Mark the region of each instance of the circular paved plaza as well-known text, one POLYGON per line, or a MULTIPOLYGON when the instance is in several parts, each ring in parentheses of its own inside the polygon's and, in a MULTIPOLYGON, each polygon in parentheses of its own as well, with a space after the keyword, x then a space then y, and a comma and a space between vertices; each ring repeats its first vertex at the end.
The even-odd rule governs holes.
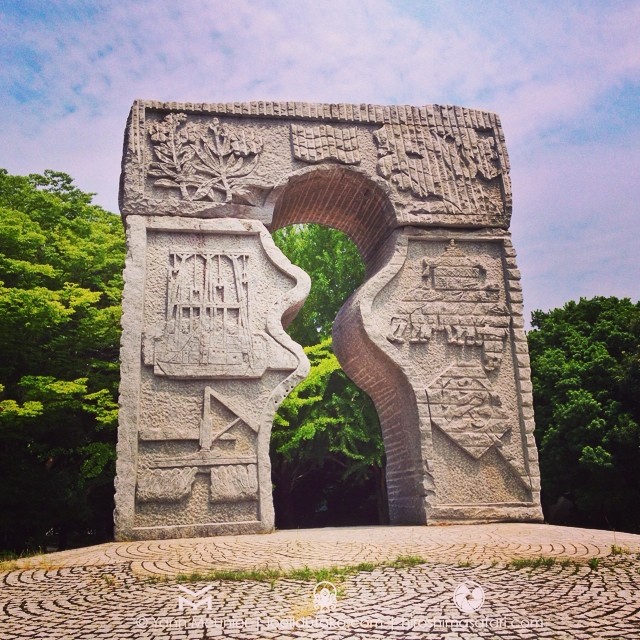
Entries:
POLYGON ((530 524, 493 524, 437 527, 372 527, 281 531, 274 534, 108 544, 4 563, 1 578, 0 639, 91 639, 322 638, 640 638, 640 535, 530 524), (306 580, 291 577, 293 568, 353 567, 364 563, 363 570, 333 577, 323 585, 317 572, 306 580), (221 579, 221 570, 270 570, 270 581, 221 579))

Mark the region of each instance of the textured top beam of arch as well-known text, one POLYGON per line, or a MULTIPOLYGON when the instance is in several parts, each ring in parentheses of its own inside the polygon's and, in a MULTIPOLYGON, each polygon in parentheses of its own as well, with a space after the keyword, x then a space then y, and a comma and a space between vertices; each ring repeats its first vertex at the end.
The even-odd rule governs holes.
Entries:
POLYGON ((410 106, 394 105, 313 104, 296 102, 194 103, 163 102, 138 100, 132 108, 126 128, 120 191, 120 208, 123 215, 175 215, 187 217, 237 217, 271 223, 276 199, 272 190, 309 167, 348 168, 364 174, 387 193, 395 214, 395 226, 431 226, 466 228, 491 227, 508 228, 512 208, 508 158, 500 120, 494 113, 447 105, 410 106))

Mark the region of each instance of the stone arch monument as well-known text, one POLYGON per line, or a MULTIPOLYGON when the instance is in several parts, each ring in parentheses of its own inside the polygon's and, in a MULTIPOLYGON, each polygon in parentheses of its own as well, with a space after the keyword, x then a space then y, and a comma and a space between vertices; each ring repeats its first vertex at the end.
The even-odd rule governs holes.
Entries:
POLYGON ((508 159, 499 119, 495 114, 452 106, 421 107, 257 102, 225 104, 168 103, 136 101, 126 127, 119 203, 127 232, 115 521, 118 540, 264 532, 273 530, 269 445, 271 424, 279 403, 309 371, 304 351, 284 332, 309 293, 310 279, 274 246, 269 231, 289 224, 314 222, 344 230, 359 248, 367 267, 367 280, 342 308, 334 325, 334 349, 346 373, 372 397, 380 417, 385 445, 390 519, 394 524, 428 524, 501 520, 541 521, 529 362, 522 315, 522 291, 510 235, 511 196, 508 159))

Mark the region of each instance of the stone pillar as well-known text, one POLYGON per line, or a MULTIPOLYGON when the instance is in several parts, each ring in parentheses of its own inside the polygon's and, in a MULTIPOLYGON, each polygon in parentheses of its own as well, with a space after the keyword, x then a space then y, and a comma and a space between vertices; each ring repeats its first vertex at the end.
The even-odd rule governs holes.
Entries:
POLYGON ((392 524, 427 524, 500 520, 540 520, 539 502, 540 483, 535 442, 528 355, 522 317, 522 294, 509 232, 497 230, 460 231, 407 228, 394 232, 381 254, 388 258, 341 310, 334 326, 334 347, 345 372, 373 398, 381 420, 387 460, 387 483, 392 524))
POLYGON ((308 372, 308 362, 303 351, 285 332, 281 321, 292 317, 305 299, 310 285, 309 278, 277 249, 262 222, 231 219, 203 220, 175 217, 129 216, 126 221, 128 250, 123 303, 122 372, 115 525, 118 540, 265 532, 273 530, 269 442, 272 420, 281 401, 308 372))

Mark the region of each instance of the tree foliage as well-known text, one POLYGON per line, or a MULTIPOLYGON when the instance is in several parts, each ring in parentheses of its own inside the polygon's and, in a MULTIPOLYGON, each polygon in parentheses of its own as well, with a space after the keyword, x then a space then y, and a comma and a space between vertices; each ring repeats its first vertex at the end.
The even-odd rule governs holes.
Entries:
POLYGON ((640 367, 640 304, 626 299, 597 297, 568 303, 564 307, 545 313, 536 310, 532 317, 533 330, 528 334, 533 379, 537 442, 539 447, 543 497, 547 515, 553 517, 552 507, 561 497, 575 504, 574 523, 584 525, 640 531, 640 367))
POLYGON ((291 260, 310 274, 312 282, 309 298, 289 330, 292 337, 303 345, 311 363, 310 375, 283 401, 273 426, 271 451, 277 524, 281 526, 304 526, 372 522, 384 520, 384 453, 378 417, 370 398, 348 379, 340 367, 331 345, 331 326, 342 304, 364 279, 364 264, 353 243, 341 232, 317 225, 296 225, 274 233, 275 242, 291 260))
POLYGON ((292 338, 304 346, 317 344, 330 337, 333 322, 341 306, 364 280, 364 264, 355 246, 345 234, 334 229, 316 224, 308 225, 294 225, 276 231, 273 235, 275 243, 292 262, 300 267, 311 276, 312 283, 309 295, 302 309, 288 330, 292 338))
POLYGON ((3 488, 0 498, 0 548, 18 549, 45 545, 47 533, 55 532, 61 545, 77 542, 89 531, 108 537, 111 520, 117 413, 118 359, 120 304, 124 250, 123 230, 119 218, 90 203, 92 196, 77 189, 67 174, 47 170, 44 175, 12 176, 0 169, 0 476, 3 488))
POLYGON ((274 421, 271 444, 274 482, 276 489, 276 506, 280 507, 279 524, 291 526, 302 520, 306 525, 351 522, 357 522, 361 519, 378 519, 384 495, 378 495, 381 489, 384 453, 376 411, 368 397, 346 377, 331 349, 331 338, 304 350, 312 363, 309 376, 293 390, 283 403, 274 421))

